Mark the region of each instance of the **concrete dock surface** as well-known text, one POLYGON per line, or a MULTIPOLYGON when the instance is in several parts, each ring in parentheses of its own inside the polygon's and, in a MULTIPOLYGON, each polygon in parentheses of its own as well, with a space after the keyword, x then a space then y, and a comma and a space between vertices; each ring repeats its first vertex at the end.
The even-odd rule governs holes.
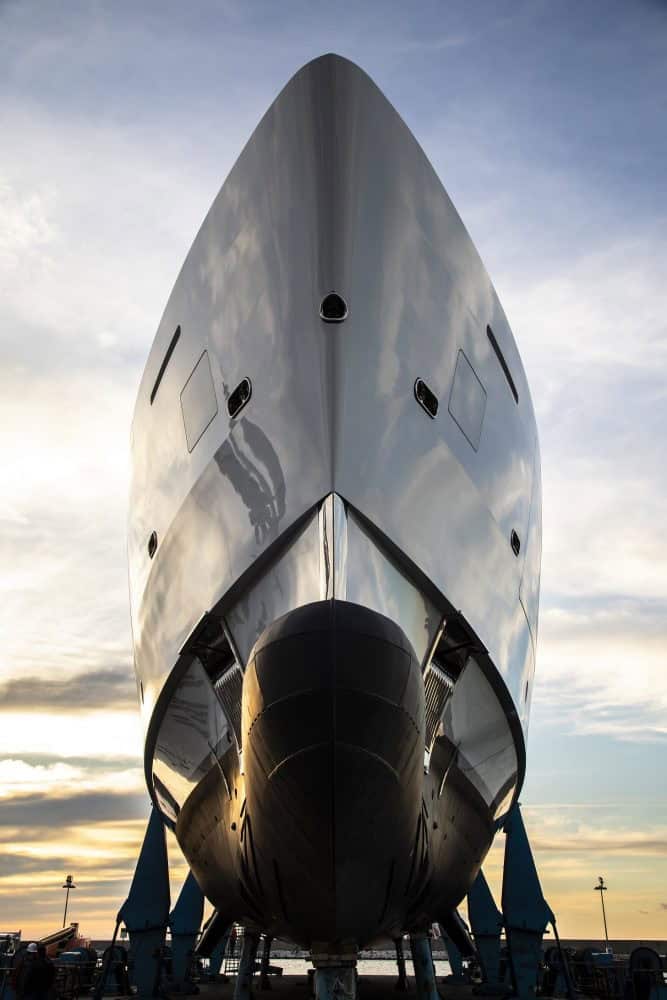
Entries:
MULTIPOLYGON (((383 1000, 401 997, 416 998, 415 977, 408 977, 408 989, 405 993, 396 991, 397 975, 359 975, 357 993, 358 1000, 383 1000)), ((270 980, 271 986, 270 990, 262 991, 259 986, 259 978, 256 976, 253 982, 253 994, 257 1000, 261 997, 272 997, 276 1000, 309 1000, 310 994, 307 976, 295 975, 272 976, 270 980)), ((437 977, 438 991, 443 1000, 468 1000, 473 997, 472 986, 449 983, 445 978, 437 977)), ((227 983, 200 984, 200 996, 206 1000, 233 1000, 235 976, 227 983)))

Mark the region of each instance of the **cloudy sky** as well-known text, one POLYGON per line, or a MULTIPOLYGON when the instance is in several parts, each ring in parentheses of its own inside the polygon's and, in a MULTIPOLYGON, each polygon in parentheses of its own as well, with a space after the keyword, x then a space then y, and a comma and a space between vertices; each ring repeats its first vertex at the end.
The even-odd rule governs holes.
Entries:
MULTIPOLYGON (((154 3, 0 0, 0 652, 0 923, 43 934, 61 920, 63 876, 71 871, 79 882, 70 914, 93 936, 108 937, 127 888, 147 811, 131 661, 125 554, 129 424, 142 367, 177 272, 208 207, 259 118, 287 79, 308 59, 333 49, 368 70, 411 127, 447 187, 495 283, 522 352, 536 406, 543 458, 544 545, 541 629, 523 805, 545 889, 564 937, 600 934, 596 875, 606 875, 611 937, 667 938, 667 538, 665 425, 667 421, 667 5, 661 0, 363 3, 195 1, 154 3)), ((184 872, 176 844, 171 843, 175 887, 184 872)), ((497 886, 500 851, 495 848, 487 868, 497 886)))

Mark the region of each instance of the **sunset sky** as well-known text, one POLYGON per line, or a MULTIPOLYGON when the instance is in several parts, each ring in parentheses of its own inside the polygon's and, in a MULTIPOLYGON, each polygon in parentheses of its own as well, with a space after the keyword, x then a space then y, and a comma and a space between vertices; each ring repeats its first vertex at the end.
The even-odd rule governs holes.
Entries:
MULTIPOLYGON (((601 934, 596 876, 605 875, 610 937, 667 939, 667 15, 663 0, 521 0, 486 2, 170 2, 0 0, 0 734, 0 925, 34 937, 60 926, 66 873, 78 881, 69 912, 92 937, 110 937, 117 910, 125 897, 148 810, 131 654, 125 545, 130 417, 145 358, 181 263, 214 196, 260 117, 289 77, 307 60, 329 50, 350 57, 373 77, 419 139, 464 220, 499 293, 524 360, 536 408, 543 460, 544 540, 540 634, 523 807, 545 891, 564 938, 601 934)), ((170 840, 175 890, 185 872, 178 846, 170 840)), ((500 849, 494 847, 487 869, 497 887, 500 849)))

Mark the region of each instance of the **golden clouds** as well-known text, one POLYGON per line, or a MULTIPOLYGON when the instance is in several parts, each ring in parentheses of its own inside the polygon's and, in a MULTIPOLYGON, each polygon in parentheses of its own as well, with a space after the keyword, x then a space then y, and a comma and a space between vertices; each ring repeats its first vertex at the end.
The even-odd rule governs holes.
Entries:
MULTIPOLYGON (((78 887, 70 899, 69 917, 80 922, 82 934, 102 940, 111 936, 117 913, 127 894, 145 831, 149 803, 145 793, 130 801, 127 796, 108 795, 110 813, 127 814, 129 806, 142 814, 136 817, 110 818, 87 822, 48 824, 49 809, 53 802, 45 798, 41 807, 46 824, 34 827, 1 827, 2 859, 0 866, 0 908, 5 922, 22 928, 25 936, 38 937, 61 925, 64 899, 61 887, 66 872, 73 872, 78 887)), ((171 891, 174 898, 187 874, 187 868, 173 837, 169 834, 171 891)), ((73 795, 61 800, 78 817, 82 810, 73 795)))

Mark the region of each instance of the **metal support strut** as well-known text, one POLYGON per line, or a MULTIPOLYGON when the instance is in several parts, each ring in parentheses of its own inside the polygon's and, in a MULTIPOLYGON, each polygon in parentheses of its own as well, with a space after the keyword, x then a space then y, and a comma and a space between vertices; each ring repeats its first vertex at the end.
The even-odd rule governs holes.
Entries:
POLYGON ((395 987, 397 991, 403 992, 407 992, 408 988, 408 983, 405 959, 403 949, 403 941, 400 937, 395 939, 396 959, 398 970, 398 979, 395 987))
POLYGON ((356 969, 354 964, 348 964, 335 966, 323 965, 315 967, 315 994, 316 1000, 356 1000, 356 969))
POLYGON ((518 803, 514 804, 503 824, 506 836, 502 896, 502 906, 514 991, 514 995, 521 1000, 533 1000, 536 990, 539 964, 542 953, 542 938, 548 923, 555 925, 555 917, 544 898, 518 803))
POLYGON ((271 990, 270 973, 270 958, 271 946, 273 938, 267 934, 264 939, 260 975, 260 991, 271 990))
POLYGON ((450 975, 446 978, 449 983, 457 983, 462 984, 467 982, 468 980, 464 972, 463 960, 463 956, 460 950, 448 934, 442 928, 440 924, 442 937, 444 942, 447 954, 447 959, 451 970, 450 975))
POLYGON ((427 933, 410 934, 410 944, 415 976, 416 992, 418 1000, 439 1000, 439 995, 436 986, 435 973, 429 937, 427 933))
POLYGON ((260 940, 260 933, 245 928, 243 938, 243 947, 234 990, 234 1000, 249 1000, 252 996, 252 980, 254 973, 256 956, 260 940))
POLYGON ((212 978, 222 977, 223 981, 227 981, 222 972, 222 966, 226 949, 229 939, 229 931, 221 937, 219 942, 213 950, 210 957, 209 968, 209 973, 212 978))
POLYGON ((168 859, 164 827, 158 812, 153 807, 150 817, 128 897, 118 913, 118 922, 124 922, 130 937, 130 950, 128 968, 130 981, 136 988, 138 998, 149 998, 157 995, 170 902, 168 859))
POLYGON ((478 994, 488 995, 507 994, 507 989, 500 979, 501 933, 503 925, 503 917, 496 905, 481 868, 479 873, 468 894, 468 912, 471 928, 474 938, 483 979, 482 985, 477 990, 478 994))
POLYGON ((218 978, 226 983, 227 979, 221 971, 225 953, 233 925, 228 914, 216 909, 206 922, 196 946, 195 953, 198 957, 209 958, 209 977, 213 980, 218 978))
POLYGON ((172 970, 171 991, 182 993, 195 993, 195 985, 192 976, 192 969, 196 944, 203 916, 204 904, 204 896, 191 871, 183 885, 176 904, 169 917, 169 925, 171 932, 172 970))

